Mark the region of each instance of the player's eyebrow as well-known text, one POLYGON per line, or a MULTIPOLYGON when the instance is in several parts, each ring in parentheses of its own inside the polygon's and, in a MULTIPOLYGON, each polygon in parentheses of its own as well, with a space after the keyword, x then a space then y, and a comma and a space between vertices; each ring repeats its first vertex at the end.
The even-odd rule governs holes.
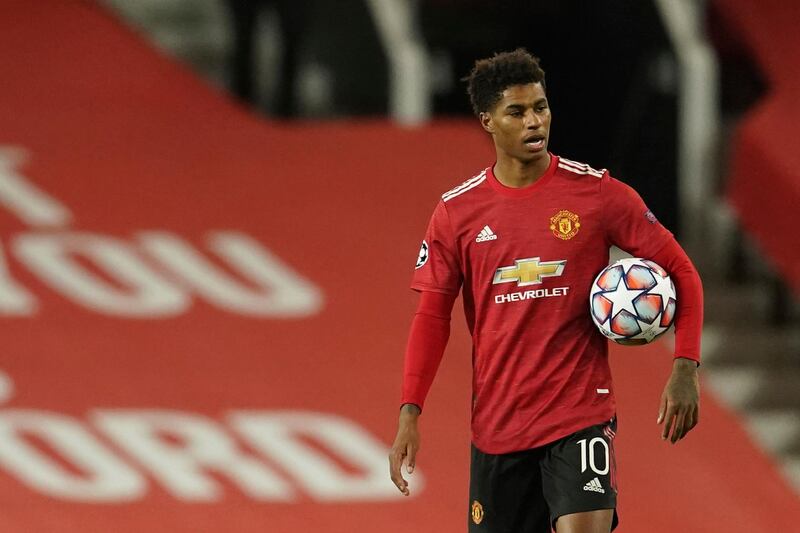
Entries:
POLYGON ((524 104, 515 103, 511 104, 508 104, 505 108, 506 111, 524 111, 527 107, 537 107, 543 104, 548 104, 546 97, 542 97, 534 102, 531 106, 524 104))

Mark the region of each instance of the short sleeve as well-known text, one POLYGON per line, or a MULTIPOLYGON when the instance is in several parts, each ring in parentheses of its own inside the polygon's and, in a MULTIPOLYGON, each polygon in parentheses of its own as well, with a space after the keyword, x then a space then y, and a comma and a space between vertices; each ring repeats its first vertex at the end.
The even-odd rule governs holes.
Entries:
POLYGON ((454 295, 458 295, 462 282, 462 277, 458 259, 458 253, 452 228, 444 202, 440 201, 436 207, 430 220, 417 260, 411 285, 412 289, 420 291, 431 291, 454 295))
POLYGON ((609 243, 618 247, 636 257, 650 257, 657 252, 672 238, 672 234, 657 220, 655 216, 647 207, 639 195, 633 188, 606 174, 602 179, 601 186, 601 197, 603 208, 603 221, 609 243))

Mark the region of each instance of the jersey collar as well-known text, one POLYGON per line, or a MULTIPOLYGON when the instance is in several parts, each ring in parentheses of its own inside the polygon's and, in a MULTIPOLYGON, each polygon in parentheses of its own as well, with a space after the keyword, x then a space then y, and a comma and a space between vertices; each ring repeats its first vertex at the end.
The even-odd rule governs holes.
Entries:
POLYGON ((549 166, 543 175, 536 181, 532 184, 528 186, 520 188, 509 187, 503 184, 495 177, 493 169, 496 163, 489 167, 486 172, 487 176, 487 181, 492 188, 500 194, 510 197, 522 198, 529 197, 536 193, 539 189, 549 181, 555 173, 558 163, 558 157, 549 152, 551 159, 549 166))

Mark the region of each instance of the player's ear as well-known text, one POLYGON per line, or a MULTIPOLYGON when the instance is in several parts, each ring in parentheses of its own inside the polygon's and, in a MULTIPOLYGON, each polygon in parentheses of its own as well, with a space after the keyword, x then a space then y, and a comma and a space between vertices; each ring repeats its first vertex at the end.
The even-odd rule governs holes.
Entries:
POLYGON ((494 132, 494 126, 493 119, 491 113, 487 112, 481 112, 479 116, 480 123, 485 131, 491 134, 495 133, 494 132))

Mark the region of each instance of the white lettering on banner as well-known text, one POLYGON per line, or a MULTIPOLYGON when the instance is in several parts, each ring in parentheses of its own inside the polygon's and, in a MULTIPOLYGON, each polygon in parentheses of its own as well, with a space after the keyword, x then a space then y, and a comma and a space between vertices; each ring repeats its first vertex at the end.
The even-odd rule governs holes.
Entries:
MULTIPOLYGON (((225 498, 224 489, 211 472, 224 475, 247 496, 257 501, 296 502, 300 490, 320 502, 394 500, 402 497, 385 478, 385 459, 389 448, 354 422, 338 415, 306 411, 278 411, 238 410, 230 412, 226 425, 195 413, 171 410, 143 409, 97 409, 89 413, 92 429, 76 418, 48 411, 10 408, 0 410, 0 467, 30 488, 46 496, 68 501, 93 502, 126 502, 146 498, 148 491, 148 477, 154 479, 176 498, 193 502, 213 502, 225 498), (130 464, 94 436, 97 431, 107 437, 135 463, 130 464), (45 448, 36 446, 27 436, 38 438, 45 448), (248 444, 253 452, 246 452, 238 442, 248 444), (280 474, 267 465, 278 466, 280 474)), ((12 379, 0 371, 3 393, 0 401, 8 401, 15 390, 12 379)), ((418 468, 411 479, 417 494, 425 482, 418 468)))
POLYGON ((87 233, 67 233, 49 234, 27 233, 16 237, 12 244, 15 255, 52 287, 89 308, 115 315, 130 316, 173 316, 185 310, 190 303, 185 293, 163 278, 138 257, 135 250, 125 241, 106 236, 87 233), (116 287, 84 268, 73 257, 81 256, 91 261, 126 288, 116 287))
POLYGON ((12 397, 14 393, 14 384, 10 377, 4 372, 0 371, 0 403, 8 401, 12 397))
POLYGON ((67 500, 90 502, 123 502, 138 499, 144 496, 146 491, 146 482, 144 478, 96 440, 78 421, 66 416, 50 412, 16 409, 0 410, 0 466, 31 488, 51 497, 67 500), (81 474, 70 472, 25 439, 27 433, 44 441, 57 453, 79 469, 81 474))
MULTIPOLYGON (((210 248, 257 288, 248 287, 216 267, 193 247, 175 235, 167 232, 147 232, 140 234, 141 247, 118 238, 97 234, 72 232, 68 233, 24 233, 16 236, 11 245, 14 255, 49 285, 74 301, 92 310, 119 316, 155 318, 173 316, 186 311, 190 305, 192 292, 201 295, 220 308, 246 315, 291 318, 313 315, 321 309, 323 300, 321 291, 253 239, 243 234, 234 232, 213 232, 208 239, 210 248), (119 284, 114 285, 82 266, 77 257, 89 260, 119 284), (169 280, 146 261, 147 257, 162 264, 171 275, 169 280)), ((30 315, 36 311, 37 300, 10 277, 0 248, 0 315, 30 315)))
MULTIPOLYGON (((208 237, 209 248, 255 286, 250 287, 217 268, 194 248, 176 235, 158 230, 140 233, 140 246, 118 238, 91 233, 23 234, 16 237, 12 244, 13 253, 49 285, 75 302, 97 312, 118 316, 156 318, 173 316, 189 310, 191 293, 196 293, 222 309, 246 315, 275 318, 299 318, 319 313, 323 304, 322 292, 312 283, 298 274, 251 237, 237 232, 211 232, 208 237), (122 287, 115 286, 84 268, 73 257, 81 256, 99 267, 122 287), (175 279, 166 280, 143 261, 144 250, 164 265, 175 279)), ((27 224, 39 228, 64 228, 72 222, 72 215, 68 208, 30 182, 16 168, 28 157, 24 149, 0 145, 0 204, 27 224)), ((0 315, 28 316, 35 314, 37 307, 37 299, 12 279, 0 248, 0 315)))
POLYGON ((523 291, 506 294, 499 294, 495 296, 495 303, 500 304, 512 302, 516 302, 530 299, 534 299, 550 297, 558 297, 567 295, 569 287, 559 287, 555 288, 541 289, 523 291))
MULTIPOLYGON (((241 411, 232 414, 229 418, 231 425, 253 446, 268 456, 276 459, 283 468, 303 483, 312 496, 321 501, 382 500, 402 497, 392 484, 386 482, 386 447, 357 425, 343 418, 313 413, 292 412, 255 414, 241 411), (341 467, 300 440, 301 435, 313 439, 359 470, 357 474, 345 472, 341 467)), ((414 475, 415 493, 421 486, 421 475, 417 471, 414 475)))
POLYGON ((216 501, 222 498, 222 491, 217 482, 207 474, 207 470, 223 473, 248 495, 257 500, 285 501, 293 498, 293 492, 290 486, 262 463, 238 450, 234 441, 214 422, 203 417, 186 413, 149 410, 97 410, 92 417, 96 425, 122 448, 138 461, 176 497, 190 501, 216 501), (163 438, 164 433, 178 437, 180 444, 170 443, 163 438))
POLYGON ((25 223, 35 227, 62 227, 68 225, 71 221, 71 213, 66 207, 30 182, 15 169, 27 159, 27 152, 23 149, 7 146, 0 148, 0 204, 13 213, 25 223))
POLYGON ((37 305, 35 298, 12 278, 7 266, 2 248, 0 248, 0 315, 31 315, 35 312, 37 305))
POLYGON ((250 315, 284 317, 299 317, 315 314, 322 308, 322 294, 309 282, 297 274, 252 238, 237 232, 214 232, 208 236, 209 248, 222 258, 261 289, 254 290, 238 282, 208 261, 190 245, 173 234, 165 232, 145 232, 139 234, 144 249, 175 273, 178 281, 182 282, 187 288, 202 295, 217 305, 228 310, 250 315))

